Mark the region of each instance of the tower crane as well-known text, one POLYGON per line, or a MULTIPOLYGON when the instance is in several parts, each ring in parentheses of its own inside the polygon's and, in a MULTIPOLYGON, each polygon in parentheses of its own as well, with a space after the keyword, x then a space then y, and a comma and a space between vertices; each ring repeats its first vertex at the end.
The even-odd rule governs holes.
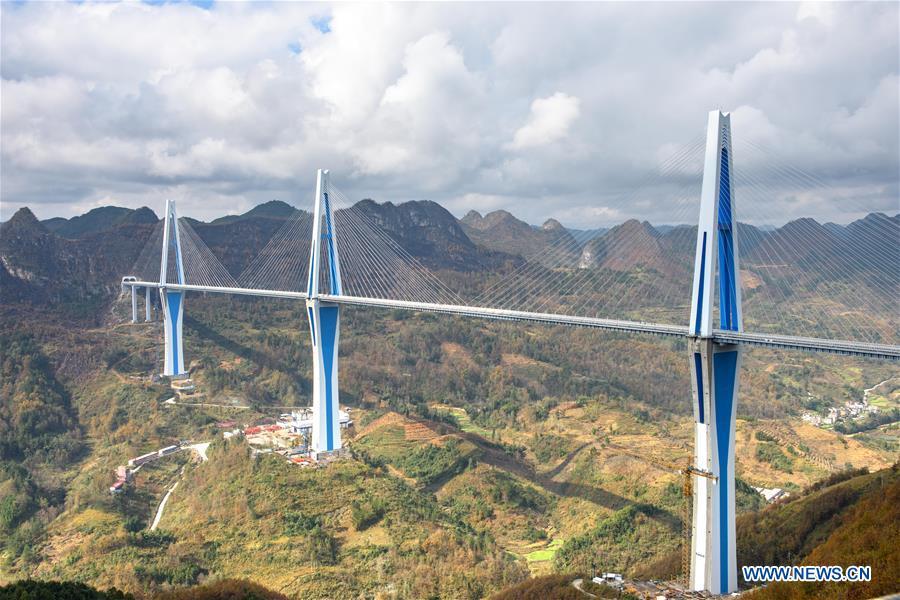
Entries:
POLYGON ((697 468, 689 462, 685 465, 679 464, 647 454, 643 454, 631 449, 609 441, 602 442, 602 447, 610 449, 647 463, 662 470, 682 475, 682 490, 684 499, 682 517, 682 538, 681 574, 686 586, 690 577, 690 564, 692 515, 691 499, 693 495, 693 477, 702 477, 716 481, 719 477, 708 471, 697 468))

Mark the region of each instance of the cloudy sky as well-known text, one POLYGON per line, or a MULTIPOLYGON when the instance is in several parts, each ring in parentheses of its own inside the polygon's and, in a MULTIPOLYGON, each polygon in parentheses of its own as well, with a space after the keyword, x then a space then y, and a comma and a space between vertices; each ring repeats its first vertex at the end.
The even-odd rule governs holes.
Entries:
POLYGON ((804 214, 843 222, 867 210, 899 210, 900 129, 898 89, 900 21, 897 3, 431 4, 121 4, 3 3, 0 47, 2 140, 1 219, 26 204, 41 218, 75 215, 105 204, 160 209, 166 197, 178 200, 181 213, 205 219, 246 210, 263 200, 280 199, 302 207, 310 203, 316 167, 330 168, 333 181, 351 197, 383 200, 436 199, 456 214, 504 208, 535 224, 551 216, 573 227, 601 226, 635 215, 655 222, 690 221, 700 154, 684 152, 702 138, 709 109, 733 110, 736 170, 766 183, 765 192, 747 190, 756 219, 776 223, 804 214), (671 198, 687 193, 692 199, 675 215, 671 198), (671 156, 686 158, 669 169, 671 156))

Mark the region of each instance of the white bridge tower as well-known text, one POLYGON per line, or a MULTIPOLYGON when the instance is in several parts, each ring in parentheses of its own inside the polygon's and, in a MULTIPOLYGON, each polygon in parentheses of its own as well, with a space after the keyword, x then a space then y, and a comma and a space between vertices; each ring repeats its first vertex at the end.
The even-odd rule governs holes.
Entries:
POLYGON ((339 410, 338 361, 340 308, 338 304, 320 300, 321 269, 325 268, 329 294, 336 296, 342 294, 339 258, 334 229, 334 220, 328 190, 328 171, 319 169, 317 173, 316 193, 313 220, 306 306, 310 329, 313 354, 312 451, 325 452, 341 449, 339 410))
POLYGON ((185 375, 182 328, 185 291, 166 288, 170 256, 170 249, 174 256, 175 283, 183 285, 185 281, 180 238, 175 201, 167 199, 163 235, 163 241, 160 272, 160 297, 163 311, 165 347, 163 375, 171 377, 185 375))
POLYGON ((694 590, 705 590, 717 594, 731 593, 737 589, 737 576, 735 530, 735 421, 741 353, 739 345, 721 344, 713 341, 713 296, 718 286, 718 329, 742 332, 742 318, 737 226, 734 200, 730 116, 714 110, 709 114, 694 273, 689 345, 695 424, 695 448, 693 470, 706 474, 694 478, 692 537, 689 586, 694 590))

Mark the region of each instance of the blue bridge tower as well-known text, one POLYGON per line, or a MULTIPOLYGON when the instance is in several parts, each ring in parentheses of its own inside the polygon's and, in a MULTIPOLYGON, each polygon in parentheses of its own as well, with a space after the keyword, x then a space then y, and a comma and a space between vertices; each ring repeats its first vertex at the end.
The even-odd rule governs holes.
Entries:
POLYGON ((730 115, 713 110, 709 115, 694 272, 689 345, 695 424, 695 449, 692 473, 699 476, 693 478, 693 511, 691 561, 689 586, 694 590, 706 590, 719 595, 737 590, 737 575, 735 533, 735 422, 741 355, 740 346, 713 342, 713 316, 714 294, 718 287, 718 329, 743 332, 737 227, 734 199, 730 115))
POLYGON ((317 173, 316 194, 313 219, 306 306, 310 329, 313 354, 312 449, 317 452, 327 452, 341 449, 341 438, 339 418, 338 357, 340 313, 340 305, 320 300, 320 286, 324 275, 328 294, 335 296, 342 294, 339 258, 334 228, 335 223, 328 192, 328 171, 319 169, 317 173))
POLYGON ((167 289, 170 257, 172 258, 176 284, 183 285, 185 280, 180 237, 177 218, 175 201, 167 199, 164 225, 160 277, 160 296, 164 321, 164 364, 163 375, 173 377, 185 375, 182 329, 185 291, 180 290, 167 289))

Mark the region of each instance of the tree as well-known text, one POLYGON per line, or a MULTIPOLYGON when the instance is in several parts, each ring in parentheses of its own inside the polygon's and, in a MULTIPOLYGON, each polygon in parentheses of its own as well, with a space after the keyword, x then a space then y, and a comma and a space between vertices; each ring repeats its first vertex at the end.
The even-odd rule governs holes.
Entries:
POLYGON ((336 563, 337 553, 337 544, 335 539, 327 532, 319 527, 315 527, 310 533, 307 539, 308 559, 316 565, 332 565, 336 563))

